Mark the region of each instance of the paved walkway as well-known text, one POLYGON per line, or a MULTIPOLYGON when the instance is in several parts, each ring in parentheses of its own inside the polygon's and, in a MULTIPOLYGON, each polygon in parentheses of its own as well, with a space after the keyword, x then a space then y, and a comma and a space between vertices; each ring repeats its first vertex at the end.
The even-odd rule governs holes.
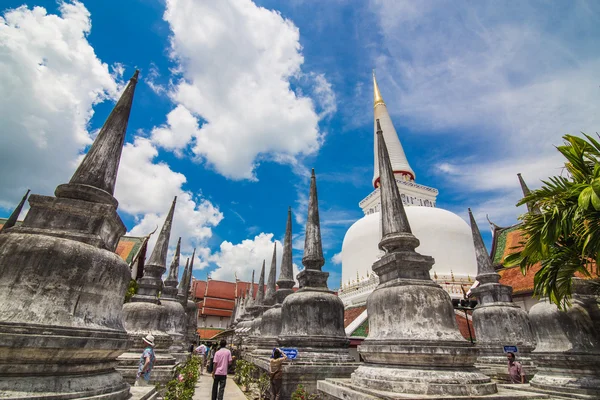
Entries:
MULTIPOLYGON (((193 400, 211 400, 213 380, 210 374, 206 374, 200 376, 196 385, 196 388, 193 400)), ((224 400, 246 400, 246 397, 233 380, 232 377, 228 376, 226 385, 225 387, 224 400)))

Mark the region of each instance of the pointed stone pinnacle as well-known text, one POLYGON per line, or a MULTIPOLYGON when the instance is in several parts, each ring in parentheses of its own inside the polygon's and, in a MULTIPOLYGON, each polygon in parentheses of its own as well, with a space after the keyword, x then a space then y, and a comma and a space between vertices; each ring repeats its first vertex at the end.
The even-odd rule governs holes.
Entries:
POLYGON ((304 255, 302 259, 303 265, 308 269, 321 271, 324 261, 321 238, 320 225, 316 179, 314 169, 312 169, 308 207, 308 214, 305 231, 305 238, 304 255))
POLYGON ((419 241, 412 233, 409 223, 395 179, 388 152, 381 128, 379 120, 377 120, 377 135, 378 157, 380 177, 381 217, 382 235, 382 239, 379 244, 379 248, 387 252, 391 252, 396 249, 413 250, 419 245, 419 241))
POLYGON ((174 257, 169 270, 169 274, 167 279, 165 282, 171 281, 175 283, 173 286, 177 286, 177 281, 179 273, 180 256, 181 238, 181 236, 178 240, 174 257))
POLYGON ((186 264, 180 281, 179 282, 178 291, 177 296, 180 301, 185 295, 185 284, 189 270, 189 263, 190 259, 188 257, 186 260, 186 264))
POLYGON ((176 201, 177 197, 175 197, 172 203, 172 205, 169 211, 154 248, 149 260, 146 264, 159 266, 166 269, 166 260, 167 256, 174 211, 176 205, 176 201))
POLYGON ((259 278, 257 291, 256 300, 256 304, 259 305, 263 305, 264 303, 265 291, 265 260, 263 260, 261 271, 259 278))
MULTIPOLYGON (((525 197, 531 194, 531 192, 527 185, 522 177, 521 173, 517 173, 517 174, 519 181, 523 194, 524 198, 525 197)), ((541 212, 539 208, 535 204, 531 202, 527 202, 526 204, 528 212, 531 213, 536 214, 540 214, 541 212)))
POLYGON ((192 279, 193 275, 193 266, 195 258, 195 254, 196 248, 194 248, 192 256, 189 265, 189 269, 188 273, 186 277, 186 282, 185 291, 186 297, 190 295, 192 279))
POLYGON ((55 192, 56 197, 70 198, 100 203, 110 204, 117 207, 118 203, 113 196, 124 141, 138 77, 139 71, 136 71, 127 86, 117 103, 105 122, 98 135, 68 184, 59 185, 55 192))
POLYGON ((495 275, 496 279, 491 279, 497 283, 499 280, 499 275, 496 273, 491 261, 490 257, 487 251, 478 227, 470 208, 468 210, 472 234, 478 269, 478 274, 476 279, 480 281, 480 283, 486 283, 491 281, 489 278, 495 278, 490 275, 495 275), (479 279, 484 276, 487 276, 487 278, 479 279))
POLYGON ((5 223, 0 230, 0 232, 15 225, 18 219, 27 198, 30 192, 29 188, 26 193, 22 198, 21 200, 17 206, 13 211, 5 223))
POLYGON ((288 212, 285 236, 284 241, 284 246, 282 256, 282 261, 280 274, 277 283, 280 289, 282 288, 291 289, 295 283, 293 276, 292 244, 292 216, 291 207, 289 207, 288 212))
POLYGON ((276 243, 274 243, 274 246, 272 260, 270 268, 267 282, 267 286, 264 303, 270 306, 275 303, 276 281, 276 243))

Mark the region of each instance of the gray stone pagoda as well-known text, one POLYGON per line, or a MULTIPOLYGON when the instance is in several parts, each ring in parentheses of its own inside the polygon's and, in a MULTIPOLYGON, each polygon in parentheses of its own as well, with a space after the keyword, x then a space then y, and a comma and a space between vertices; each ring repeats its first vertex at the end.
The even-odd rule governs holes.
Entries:
POLYGON ((554 304, 544 299, 530 309, 529 316, 537 344, 532 356, 538 370, 530 383, 531 387, 564 396, 582 399, 600 399, 600 288, 597 282, 590 282, 573 277, 571 305, 562 311, 554 304))
POLYGON ((276 304, 277 300, 276 296, 277 292, 276 281, 276 244, 274 244, 273 254, 268 278, 264 304, 265 308, 261 317, 258 322, 257 330, 259 334, 255 334, 253 341, 256 346, 254 353, 259 354, 259 353, 270 354, 273 348, 277 346, 277 338, 279 334, 281 326, 281 304, 276 304), (273 325, 278 323, 277 333, 273 333, 273 325), (278 321, 274 321, 274 316, 278 316, 278 321), (274 311, 276 307, 280 311, 274 311))
POLYGON ((282 322, 282 305, 286 297, 293 293, 293 287, 295 283, 293 276, 292 247, 292 216, 291 207, 288 210, 286 229, 280 274, 277 283, 278 288, 275 292, 275 304, 268 310, 263 313, 261 327, 261 336, 260 347, 267 349, 278 346, 278 338, 281 332, 282 322))
MULTIPOLYGON (((254 311, 252 323, 252 327, 248 341, 248 346, 255 350, 257 349, 260 341, 261 335, 262 314, 269 308, 265 303, 265 287, 264 283, 265 269, 265 259, 263 262, 261 269, 261 274, 260 274, 254 311)), ((273 264, 271 267, 273 268, 273 264)))
POLYGON ((192 283, 192 277, 193 265, 195 257, 195 247, 191 259, 187 259, 185 268, 177 292, 177 301, 181 304, 185 311, 185 322, 183 334, 186 350, 190 343, 196 343, 198 310, 197 306, 193 299, 194 299, 193 293, 191 293, 192 283))
MULTIPOLYGON (((314 169, 311 176, 308 215, 305 232, 304 254, 302 262, 305 267, 297 276, 300 288, 297 292, 288 295, 283 302, 281 311, 282 319, 282 327, 278 341, 282 347, 293 347, 298 349, 298 358, 286 364, 283 376, 282 397, 287 399, 300 382, 310 391, 316 391, 316 380, 328 377, 348 377, 357 365, 348 350, 349 342, 344 330, 344 305, 336 294, 328 289, 327 280, 329 273, 322 271, 324 261, 322 249, 316 180, 314 169)), ((265 364, 258 364, 261 368, 265 368, 265 364)))
POLYGON ((372 265, 373 270, 379 277, 380 283, 367 299, 369 322, 369 335, 357 349, 364 361, 352 375, 351 380, 333 380, 319 381, 318 387, 321 392, 333 398, 371 399, 378 398, 454 398, 458 396, 473 396, 492 395, 497 392, 496 384, 474 367, 478 350, 465 340, 459 332, 452 303, 448 293, 431 280, 429 272, 435 260, 431 257, 419 254, 414 249, 419 246, 419 241, 412 233, 397 186, 380 125, 377 119, 377 143, 380 177, 382 239, 378 247, 386 253, 372 265))
POLYGON ((144 276, 140 279, 137 293, 132 297, 130 302, 123 305, 123 322, 128 333, 133 342, 132 347, 119 357, 119 370, 125 379, 131 382, 135 381, 140 356, 146 345, 142 339, 149 334, 154 335, 156 362, 151 375, 151 382, 165 383, 172 378, 172 371, 176 362, 175 358, 168 352, 174 341, 168 331, 169 312, 170 308, 165 307, 159 299, 159 293, 162 289, 162 276, 166 270, 166 261, 171 229, 176 202, 175 196, 151 255, 144 267, 144 276))
POLYGON ((250 331, 252 327, 252 322, 253 316, 252 316, 254 304, 253 293, 255 272, 253 269, 252 274, 251 285, 247 288, 246 299, 244 305, 244 310, 237 325, 236 330, 237 340, 242 342, 247 338, 250 331))
POLYGON ((118 202, 113 196, 121 154, 138 77, 136 71, 70 181, 56 187, 55 197, 32 194, 29 198, 30 209, 21 226, 5 227, 0 237, 0 398, 5 399, 67 399, 92 397, 96 399, 126 399, 129 395, 129 386, 115 369, 116 358, 128 348, 130 343, 122 322, 122 305, 130 277, 129 267, 115 252, 119 239, 127 231, 117 212, 118 202))
POLYGON ((179 238, 176 249, 169 271, 168 275, 164 282, 161 297, 160 297, 162 306, 166 308, 167 312, 167 333, 170 335, 173 342, 169 349, 170 354, 175 358, 177 363, 184 361, 188 355, 185 337, 187 317, 184 308, 177 298, 178 290, 177 286, 179 273, 180 255, 181 238, 179 238))
POLYGON ((476 288, 472 289, 472 294, 478 298, 478 304, 472 315, 479 353, 476 366, 485 374, 495 379, 509 381, 506 355, 504 351, 504 346, 517 346, 518 361, 522 364, 527 374, 533 375, 535 371, 531 358, 531 352, 535 347, 535 341, 527 312, 512 302, 512 287, 504 285, 499 283, 500 276, 495 270, 485 246, 478 227, 470 209, 468 209, 478 267, 478 274, 476 279, 479 284, 476 288))
POLYGON ((29 188, 26 193, 22 198, 18 205, 17 206, 10 215, 9 217, 4 224, 0 229, 0 233, 1 232, 5 229, 11 228, 11 227, 15 226, 18 219, 25 203, 30 192, 29 188))

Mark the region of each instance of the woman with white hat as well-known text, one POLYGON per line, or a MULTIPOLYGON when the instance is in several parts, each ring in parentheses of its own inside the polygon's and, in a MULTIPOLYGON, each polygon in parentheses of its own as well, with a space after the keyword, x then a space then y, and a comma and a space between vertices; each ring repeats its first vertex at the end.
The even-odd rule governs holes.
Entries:
POLYGON ((148 385, 150 378, 150 374, 152 370, 155 360, 155 354, 153 349, 155 345, 153 335, 149 334, 143 338, 143 340, 147 346, 144 350, 140 358, 138 371, 135 384, 136 386, 143 385, 148 385))

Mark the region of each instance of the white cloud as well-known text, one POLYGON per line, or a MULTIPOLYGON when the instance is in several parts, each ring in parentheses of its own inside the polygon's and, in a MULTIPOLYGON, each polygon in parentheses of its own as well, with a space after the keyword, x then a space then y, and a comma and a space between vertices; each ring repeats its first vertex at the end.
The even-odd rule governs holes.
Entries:
POLYGON ((193 248, 197 246, 197 256, 195 260, 194 269, 201 269, 208 265, 207 259, 209 252, 205 242, 212 237, 212 227, 217 226, 223 218, 223 214, 210 201, 183 189, 186 179, 184 175, 174 171, 165 163, 155 161, 158 151, 147 138, 136 137, 135 142, 126 144, 123 151, 115 193, 116 198, 120 200, 119 209, 137 217, 137 223, 128 234, 135 236, 144 236, 158 227, 157 234, 153 235, 149 243, 149 251, 152 249, 168 212, 174 196, 177 196, 177 201, 171 235, 170 244, 174 247, 178 237, 182 237, 182 253, 191 256, 193 248))
MULTIPOLYGON (((220 246, 220 250, 210 257, 210 261, 214 262, 218 267, 211 275, 212 279, 231 281, 235 280, 236 273, 239 280, 250 281, 253 269, 255 272, 255 282, 258 282, 263 260, 266 260, 265 269, 265 283, 269 272, 272 256, 274 243, 277 243, 277 278, 279 278, 283 245, 279 240, 273 240, 274 235, 271 233, 261 233, 252 239, 245 239, 240 243, 236 244, 226 241, 222 242, 220 246)), ((294 278, 299 271, 298 268, 294 263, 294 278)))
POLYGON ((513 205, 520 196, 516 173, 521 172, 533 185, 541 179, 560 173, 561 159, 554 147, 565 133, 596 132, 600 123, 597 105, 600 101, 597 76, 600 65, 600 55, 596 50, 598 38, 597 21, 600 7, 592 2, 581 2, 549 9, 543 2, 531 2, 458 4, 451 1, 419 3, 408 1, 374 0, 371 6, 379 16, 382 39, 382 52, 376 59, 379 84, 386 102, 393 113, 400 116, 396 121, 424 133, 444 135, 445 141, 451 145, 443 149, 444 155, 431 165, 447 177, 449 185, 457 194, 476 193, 469 201, 473 207, 492 206, 493 198, 504 198, 506 205, 500 212, 502 220, 510 212, 513 216, 519 213, 513 205), (457 157, 456 148, 461 148, 461 154, 457 157))
POLYGON ((341 265, 342 261, 342 257, 341 252, 339 252, 335 254, 331 257, 331 262, 336 265, 341 265))
MULTIPOLYGON (((154 137, 160 145, 170 149, 184 149, 191 140, 193 153, 222 175, 232 179, 256 179, 254 171, 260 160, 271 160, 282 163, 292 163, 299 158, 317 152, 323 139, 318 127, 319 116, 311 99, 293 91, 289 81, 299 82, 304 75, 300 68, 304 61, 299 40, 299 30, 291 21, 283 18, 278 12, 259 7, 249 0, 235 0, 208 2, 197 2, 190 0, 168 0, 164 18, 171 27, 171 56, 178 64, 177 70, 181 75, 170 88, 170 96, 178 107, 169 116, 167 124, 155 130, 154 137)), ((321 109, 321 117, 335 112, 335 97, 325 77, 317 74, 314 78, 314 92, 321 109)))
POLYGON ((82 150, 92 142, 86 126, 93 114, 92 106, 117 95, 122 66, 117 63, 111 74, 107 64, 99 59, 86 39, 91 30, 90 12, 79 2, 68 3, 59 4, 59 15, 48 14, 43 7, 29 8, 25 6, 5 11, 0 20, 0 116, 3 133, 0 137, 0 154, 4 167, 0 171, 0 207, 13 208, 28 187, 35 193, 51 194, 58 184, 67 182, 74 170, 75 161, 82 150))

